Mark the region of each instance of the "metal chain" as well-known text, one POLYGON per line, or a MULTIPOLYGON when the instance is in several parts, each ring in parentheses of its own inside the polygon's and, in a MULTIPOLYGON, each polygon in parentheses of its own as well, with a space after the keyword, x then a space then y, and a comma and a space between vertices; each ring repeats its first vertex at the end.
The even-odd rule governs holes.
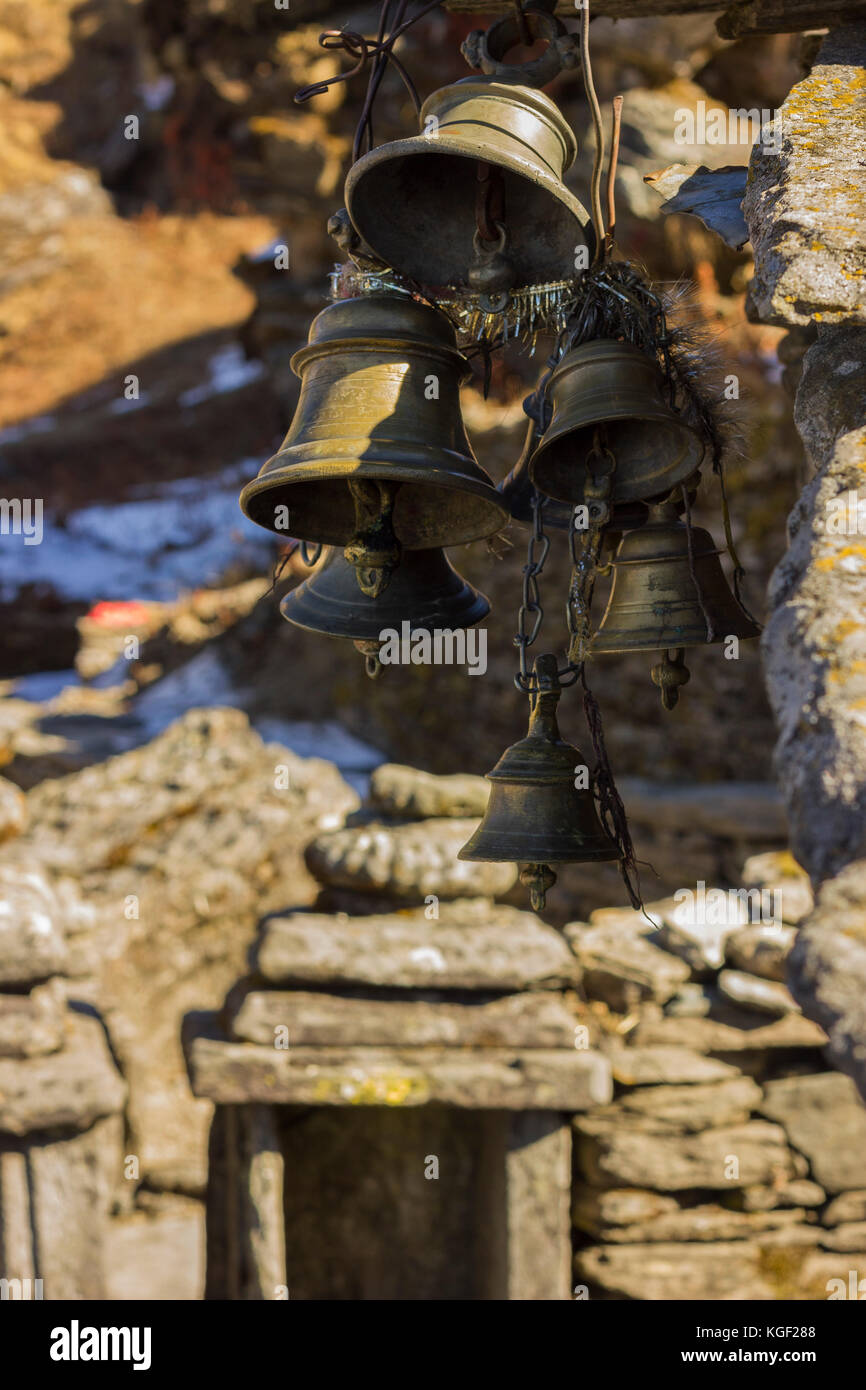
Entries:
POLYGON ((300 542, 300 552, 303 563, 308 568, 314 567, 318 562, 321 557, 324 546, 321 542, 315 543, 311 552, 307 541, 300 542))
POLYGON ((543 528, 543 513, 546 497, 536 491, 531 504, 533 517, 532 530, 527 552, 527 561, 523 568, 523 583, 522 602, 518 611, 518 631, 513 640, 519 652, 519 670, 514 677, 514 683, 519 690, 532 696, 534 692, 532 677, 527 664, 527 650, 535 641, 539 634, 544 615, 540 597, 539 581, 550 547, 550 541, 543 528), (531 615, 532 621, 531 629, 527 632, 527 620, 531 615))
POLYGON ((600 426, 595 432, 592 449, 587 461, 590 478, 584 490, 588 515, 587 528, 578 530, 573 516, 569 532, 572 566, 566 609, 569 638, 568 669, 580 674, 584 666, 590 634, 591 606, 596 577, 603 529, 610 519, 616 458, 605 442, 604 426, 600 426))

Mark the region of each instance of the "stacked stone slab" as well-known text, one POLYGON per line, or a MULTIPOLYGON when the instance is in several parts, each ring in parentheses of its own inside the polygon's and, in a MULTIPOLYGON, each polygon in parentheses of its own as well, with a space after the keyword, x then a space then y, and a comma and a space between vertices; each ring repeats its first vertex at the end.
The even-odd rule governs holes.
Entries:
MULTIPOLYGON (((122 1176, 124 1086, 108 1050, 102 1024, 92 1013, 77 1012, 68 1004, 64 976, 67 966, 66 922, 75 905, 69 893, 51 885, 40 873, 7 863, 0 871, 0 1273, 4 1298, 97 1299, 105 1297, 104 1245, 113 1197, 122 1176)), ((1 801, 15 800, 4 791, 1 801)))
POLYGON ((576 962, 563 936, 528 913, 492 900, 514 882, 514 866, 460 864, 455 853, 478 821, 479 780, 437 779, 415 778, 432 818, 407 822, 395 836, 366 823, 318 837, 308 849, 307 864, 353 913, 300 911, 265 919, 254 954, 255 975, 234 989, 222 1014, 190 1017, 185 1046, 194 1093, 217 1103, 209 1154, 207 1296, 213 1298, 487 1298, 564 1299, 571 1295, 571 1136, 567 1117, 606 1102, 611 1097, 610 1067, 600 1050, 588 1047, 590 1021, 574 993, 576 962))
POLYGON ((525 911, 492 899, 514 883, 512 866, 458 864, 445 851, 467 838, 483 811, 488 790, 482 778, 435 778, 407 768, 384 767, 374 774, 369 807, 346 825, 312 840, 305 859, 324 887, 316 909, 269 918, 262 926, 250 976, 233 991, 222 1014, 190 1019, 186 1049, 194 1091, 216 1102, 209 1188, 209 1297, 271 1297, 282 1287, 294 1297, 772 1299, 826 1298, 866 1261, 866 1115, 849 1080, 826 1066, 826 1034, 802 1014, 783 982, 785 962, 813 900, 807 879, 788 853, 762 853, 747 860, 739 890, 684 883, 693 892, 649 903, 646 916, 620 908, 602 908, 556 932, 525 911), (567 1281, 568 1235, 562 1220, 563 1184, 570 1187, 576 1262, 567 1281), (569 1182, 564 1118, 572 1115, 574 1172, 569 1182), (430 1159, 438 1159, 438 1179, 423 1176, 430 1159))
POLYGON ((193 1091, 217 1103, 208 1188, 208 1298, 274 1298, 284 1288, 300 1298, 567 1298, 570 1286, 570 1134, 565 1115, 590 1108, 610 1098, 610 1068, 602 1054, 574 1046, 580 1010, 569 996, 575 961, 562 937, 527 914, 483 900, 443 902, 437 920, 422 909, 355 917, 300 912, 265 922, 255 956, 257 977, 233 992, 220 1025, 211 1015, 190 1020, 187 1049, 193 1091))
MULTIPOLYGON (((866 1269, 866 1113, 851 1080, 825 1066, 826 1034, 804 1017, 783 983, 785 960, 797 937, 796 923, 762 923, 709 925, 690 921, 681 904, 669 900, 648 905, 650 921, 629 912, 599 912, 565 930, 581 966, 583 990, 602 1028, 602 1049, 613 1067, 614 1101, 576 1119, 573 1215, 577 1250, 574 1273, 580 1295, 603 1298, 803 1300, 850 1296, 866 1269)), ((800 917, 810 909, 807 880, 792 873, 790 858, 761 856, 747 864, 743 876, 750 887, 775 885, 783 916, 800 917)))

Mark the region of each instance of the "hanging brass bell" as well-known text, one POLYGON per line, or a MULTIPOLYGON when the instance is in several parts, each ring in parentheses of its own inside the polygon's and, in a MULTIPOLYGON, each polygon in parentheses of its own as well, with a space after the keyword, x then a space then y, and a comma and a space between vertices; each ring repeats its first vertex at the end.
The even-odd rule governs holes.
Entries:
POLYGON ((563 183, 563 174, 577 156, 576 138, 554 102, 537 89, 493 77, 471 76, 431 93, 420 112, 421 134, 375 148, 358 160, 348 173, 345 192, 348 213, 359 235, 390 268, 427 286, 471 287, 487 292, 575 277, 576 249, 594 241, 587 211, 563 183), (479 197, 487 201, 480 228, 477 214, 479 197), (473 285, 470 266, 481 280, 473 285))
POLYGON ((470 371, 465 357, 456 349, 454 328, 441 311, 404 295, 384 293, 333 302, 312 322, 307 346, 294 355, 291 366, 303 381, 296 413, 282 446, 241 493, 241 507, 251 520, 284 536, 345 547, 366 593, 380 594, 400 561, 401 551, 459 544, 490 535, 502 526, 506 514, 492 483, 473 455, 462 421, 457 388, 470 371))
MULTIPOLYGON (((530 421, 521 456, 511 471, 496 487, 512 518, 528 525, 533 525, 533 499, 538 494, 530 478, 529 467, 530 461, 542 437, 534 421, 530 421)), ((641 526, 647 517, 647 507, 639 501, 614 505, 609 523, 605 529, 605 536, 615 535, 618 540, 622 532, 641 526)), ((568 531, 574 522, 575 504, 555 500, 546 496, 543 511, 543 526, 545 530, 568 531)))
POLYGON ((605 613, 590 643, 590 656, 644 650, 672 650, 724 640, 731 635, 745 640, 759 635, 759 629, 739 605, 726 580, 712 536, 703 528, 691 527, 692 563, 689 559, 689 530, 670 504, 652 507, 647 524, 624 537, 613 561, 613 583, 605 613))
POLYGON ((556 499, 582 504, 587 477, 594 472, 592 453, 598 436, 616 460, 612 480, 613 503, 645 501, 664 495, 688 477, 700 463, 703 448, 699 437, 664 400, 662 374, 655 361, 630 343, 599 339, 580 345, 565 354, 550 377, 547 392, 552 408, 550 423, 529 463, 530 479, 540 491, 556 499))
POLYGON ((353 641, 366 658, 370 674, 378 674, 377 654, 385 629, 401 630, 403 622, 409 622, 412 631, 453 630, 474 626, 490 612, 489 600, 462 578, 450 563, 441 548, 406 552, 385 594, 378 600, 360 592, 352 567, 339 550, 332 550, 321 567, 283 598, 280 607, 283 616, 297 627, 353 641))
POLYGON ((560 738, 556 713, 561 692, 555 655, 545 654, 536 658, 534 673, 537 692, 526 738, 508 748, 488 776, 492 784, 487 811, 474 835, 459 853, 460 860, 520 863, 522 883, 529 888, 532 906, 538 912, 545 906, 545 894, 557 877, 549 866, 556 863, 605 861, 620 858, 617 846, 604 829, 597 812, 591 787, 580 788, 575 784, 586 766, 583 754, 560 738))

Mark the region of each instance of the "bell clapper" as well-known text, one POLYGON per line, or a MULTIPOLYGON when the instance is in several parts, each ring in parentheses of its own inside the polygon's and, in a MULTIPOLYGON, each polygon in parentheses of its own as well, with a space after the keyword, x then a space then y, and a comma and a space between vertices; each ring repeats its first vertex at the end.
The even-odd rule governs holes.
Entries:
POLYGON ((557 875, 548 864, 540 863, 530 863, 520 867, 519 878, 520 884, 529 890, 531 907, 538 913, 544 910, 546 903, 546 894, 554 885, 557 879, 557 875))
POLYGON ((379 657, 380 645, 379 640, 355 640, 353 644, 358 651, 364 656, 366 673, 369 678, 374 680, 379 678, 384 671, 384 667, 379 657))
POLYGON ((355 568, 359 587, 367 597, 377 598, 385 591, 395 570, 399 566, 402 548, 393 530, 393 510, 396 491, 400 485, 374 480, 350 480, 348 486, 355 501, 356 532, 343 551, 346 559, 355 568))
POLYGON ((684 649, 680 648, 673 651, 673 658, 668 651, 663 653, 661 662, 651 668, 651 679, 660 688, 663 707, 670 712, 678 703, 680 688, 690 681, 690 673, 684 662, 684 649))
POLYGON ((470 288, 479 295, 481 309, 487 313, 504 313, 511 301, 510 291, 516 281, 516 273, 511 262, 504 253, 506 242, 506 229, 504 223, 497 220, 494 224, 498 234, 497 242, 485 241, 480 227, 475 233, 473 241, 474 257, 468 269, 467 278, 470 288))

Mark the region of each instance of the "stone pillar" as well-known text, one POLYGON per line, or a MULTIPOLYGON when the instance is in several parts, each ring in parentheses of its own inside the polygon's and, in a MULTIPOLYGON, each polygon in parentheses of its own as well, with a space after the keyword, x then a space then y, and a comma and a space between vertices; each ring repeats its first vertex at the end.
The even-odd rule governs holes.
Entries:
POLYGON ((818 890, 815 909, 790 957, 788 982, 806 1012, 828 1030, 833 1061, 852 1075, 866 1096, 866 803, 866 254, 866 187, 862 172, 862 146, 866 104, 866 25, 836 29, 823 41, 811 74, 791 91, 775 123, 776 149, 756 145, 743 207, 756 257, 750 310, 763 321, 816 335, 805 356, 794 415, 814 472, 789 519, 790 547, 774 574, 763 646, 769 694, 779 728, 776 763, 789 814, 792 847, 818 890))
POLYGON ((121 1177, 124 1086, 108 1050, 100 1020, 68 1008, 62 973, 67 961, 61 907, 50 886, 37 874, 7 867, 0 871, 0 1278, 5 1282, 3 1298, 101 1299, 106 1296, 104 1242, 113 1195, 121 1177))
POLYGON ((499 1112, 486 1118, 490 1159, 489 1186, 485 1189, 493 1199, 489 1205, 490 1229, 495 1235, 489 1249, 487 1297, 499 1300, 561 1300, 570 1297, 572 1252, 570 1225, 572 1144, 570 1130, 560 1114, 546 1111, 528 1111, 511 1114, 499 1112))

